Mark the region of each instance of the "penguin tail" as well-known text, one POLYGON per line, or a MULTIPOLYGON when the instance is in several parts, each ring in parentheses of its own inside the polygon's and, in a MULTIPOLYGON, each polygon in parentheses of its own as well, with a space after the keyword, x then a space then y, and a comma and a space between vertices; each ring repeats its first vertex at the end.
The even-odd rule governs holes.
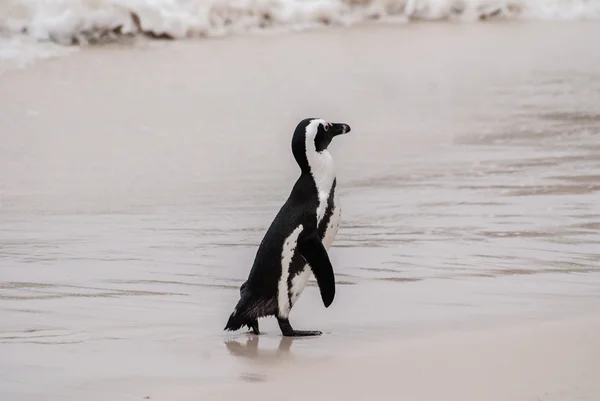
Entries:
POLYGON ((246 311, 236 308, 230 316, 224 329, 226 331, 234 331, 238 330, 244 326, 248 326, 248 328, 252 328, 256 326, 257 317, 252 316, 246 311))
POLYGON ((249 315, 249 307, 251 303, 251 297, 250 292, 246 290, 245 286, 245 282, 240 290, 241 296, 239 301, 230 316, 226 325, 224 329, 226 331, 234 331, 239 330, 242 326, 246 325, 250 326, 256 318, 249 315))
POLYGON ((232 314, 230 316, 224 329, 226 331, 234 331, 239 330, 242 326, 246 324, 246 320, 242 317, 242 315, 237 313, 237 310, 234 310, 232 314))

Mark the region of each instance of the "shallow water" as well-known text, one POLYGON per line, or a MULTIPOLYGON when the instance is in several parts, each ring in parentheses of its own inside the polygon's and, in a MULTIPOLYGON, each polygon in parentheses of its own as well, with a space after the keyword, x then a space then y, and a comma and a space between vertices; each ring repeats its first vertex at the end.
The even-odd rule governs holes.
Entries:
POLYGON ((478 324, 589 313, 600 311, 600 56, 588 38, 600 34, 596 25, 579 24, 486 25, 482 26, 421 25, 399 28, 360 28, 275 37, 167 44, 162 48, 116 47, 89 49, 65 60, 51 61, 0 77, 0 189, 0 368, 2 400, 140 398, 169 381, 219 382, 269 380, 265 366, 280 358, 320 359, 381 339, 478 324), (322 329, 324 337, 294 341, 282 339, 272 319, 260 323, 266 334, 259 339, 222 331, 264 232, 298 174, 288 146, 294 124, 309 114, 351 124, 352 132, 332 144, 343 208, 341 229, 330 253, 338 277, 338 295, 329 310, 322 307, 314 284, 306 290, 292 313, 292 322, 298 329, 322 329))

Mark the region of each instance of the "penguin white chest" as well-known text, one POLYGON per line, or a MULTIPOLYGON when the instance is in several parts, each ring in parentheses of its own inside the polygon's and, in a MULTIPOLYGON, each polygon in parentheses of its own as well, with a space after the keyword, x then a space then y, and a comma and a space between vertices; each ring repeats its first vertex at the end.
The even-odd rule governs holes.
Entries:
POLYGON ((333 210, 322 241, 327 251, 331 246, 337 234, 341 217, 341 207, 338 200, 336 195, 333 205, 333 210))
MULTIPOLYGON (((318 202, 316 211, 317 227, 321 222, 326 214, 330 196, 334 195, 333 212, 330 218, 322 241, 326 249, 330 247, 337 232, 340 216, 340 210, 338 202, 336 190, 332 195, 331 190, 334 184, 335 178, 335 168, 332 157, 328 151, 316 152, 313 139, 306 144, 308 162, 311 170, 311 174, 317 190, 318 202)), ((290 302, 288 312, 295 303, 303 291, 312 273, 307 263, 302 270, 291 279, 291 286, 289 290, 290 298, 290 302)))
MULTIPOLYGON (((338 231, 341 213, 341 208, 338 201, 337 192, 334 192, 333 209, 322 240, 324 247, 328 250, 332 244, 338 231)), ((307 263, 302 271, 293 277, 291 281, 290 296, 291 306, 293 306, 303 291, 312 273, 307 263)), ((319 216, 320 206, 317 212, 317 220, 320 224, 326 212, 326 207, 322 207, 323 211, 319 216)), ((319 196, 320 205, 327 205, 329 200, 327 195, 324 199, 319 196)), ((329 195, 330 191, 326 193, 329 195)))

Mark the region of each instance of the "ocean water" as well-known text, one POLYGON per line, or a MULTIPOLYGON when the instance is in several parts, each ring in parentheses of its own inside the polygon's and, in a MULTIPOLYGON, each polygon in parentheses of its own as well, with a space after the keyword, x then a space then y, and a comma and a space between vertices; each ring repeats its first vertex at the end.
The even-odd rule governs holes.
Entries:
POLYGON ((115 40, 133 36, 157 37, 175 39, 202 37, 218 37, 253 32, 280 32, 310 29, 329 25, 349 26, 361 23, 408 23, 412 21, 450 21, 471 22, 491 20, 565 21, 580 20, 598 20, 600 16, 600 2, 591 0, 214 0, 5 0, 0 5, 0 70, 12 67, 24 67, 38 60, 70 54, 72 50, 54 44, 77 45, 115 40))

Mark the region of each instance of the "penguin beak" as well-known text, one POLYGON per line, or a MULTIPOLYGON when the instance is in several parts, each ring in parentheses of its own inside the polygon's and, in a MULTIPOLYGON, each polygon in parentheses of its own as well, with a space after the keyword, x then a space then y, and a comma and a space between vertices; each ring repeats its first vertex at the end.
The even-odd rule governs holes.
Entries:
POLYGON ((351 127, 347 124, 341 123, 333 123, 331 128, 333 136, 342 135, 347 133, 351 131, 351 127))

